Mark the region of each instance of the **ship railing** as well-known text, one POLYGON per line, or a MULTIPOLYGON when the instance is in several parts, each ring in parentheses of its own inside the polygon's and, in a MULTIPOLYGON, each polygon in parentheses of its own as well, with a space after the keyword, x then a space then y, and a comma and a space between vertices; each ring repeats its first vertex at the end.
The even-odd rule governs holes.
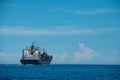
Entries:
POLYGON ((40 58, 36 56, 37 57, 33 57, 25 56, 20 59, 29 60, 38 60, 40 58))

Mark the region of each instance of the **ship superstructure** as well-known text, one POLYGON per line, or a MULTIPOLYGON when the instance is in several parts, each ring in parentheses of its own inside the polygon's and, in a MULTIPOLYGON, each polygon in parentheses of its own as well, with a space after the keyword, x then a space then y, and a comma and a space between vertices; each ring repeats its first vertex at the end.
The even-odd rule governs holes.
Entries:
POLYGON ((44 48, 40 48, 39 46, 35 46, 33 42, 32 45, 30 47, 26 47, 26 48, 22 50, 22 56, 20 60, 21 63, 24 64, 42 64, 40 65, 45 64, 50 64, 52 60, 53 56, 52 58, 52 55, 48 55, 45 50, 44 48), (42 54, 41 52, 42 50, 42 54))

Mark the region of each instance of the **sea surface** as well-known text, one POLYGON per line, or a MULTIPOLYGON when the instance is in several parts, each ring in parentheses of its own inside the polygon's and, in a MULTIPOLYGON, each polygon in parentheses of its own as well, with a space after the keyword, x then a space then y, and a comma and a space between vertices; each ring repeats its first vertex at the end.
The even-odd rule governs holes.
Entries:
POLYGON ((59 64, 43 65, 21 65, 13 64, 15 65, 11 64, 1 64, 0 67, 0 80, 120 80, 120 65, 74 65, 70 64, 72 65, 62 64, 61 65, 59 64))

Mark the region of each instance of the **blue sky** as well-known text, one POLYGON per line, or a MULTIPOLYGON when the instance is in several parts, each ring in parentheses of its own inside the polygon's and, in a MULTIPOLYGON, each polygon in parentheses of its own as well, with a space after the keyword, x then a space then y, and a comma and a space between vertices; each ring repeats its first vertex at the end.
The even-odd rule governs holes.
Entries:
POLYGON ((95 0, 35 0, 1 0, 0 3, 0 64, 20 64, 19 60, 22 54, 22 49, 26 47, 26 45, 30 46, 32 42, 34 42, 41 46, 45 48, 48 53, 53 55, 53 59, 52 63, 55 64, 120 64, 120 36, 119 38, 120 32, 120 1, 118 0, 99 0, 101 1, 95 0))

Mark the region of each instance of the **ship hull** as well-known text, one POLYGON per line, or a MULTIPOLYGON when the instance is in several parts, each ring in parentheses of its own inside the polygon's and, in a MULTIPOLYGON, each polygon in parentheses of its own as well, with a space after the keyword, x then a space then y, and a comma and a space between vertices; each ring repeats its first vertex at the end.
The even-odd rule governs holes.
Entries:
POLYGON ((47 61, 37 60, 20 60, 21 63, 25 65, 29 64, 40 65, 46 64, 47 65, 51 63, 51 61, 47 61))

